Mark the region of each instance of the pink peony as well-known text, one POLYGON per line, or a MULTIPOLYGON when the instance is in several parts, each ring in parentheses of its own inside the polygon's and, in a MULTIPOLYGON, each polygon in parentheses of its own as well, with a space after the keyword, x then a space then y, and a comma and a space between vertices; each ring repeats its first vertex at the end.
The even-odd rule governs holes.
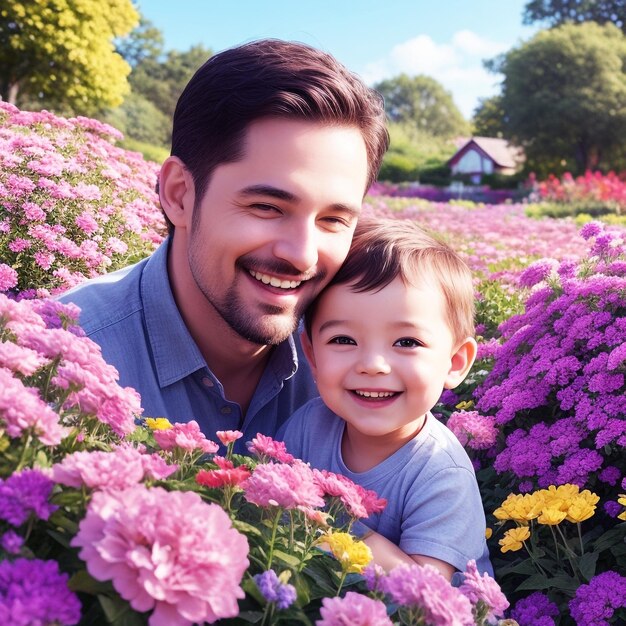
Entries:
POLYGON ((0 263, 0 291, 7 291, 13 288, 17 285, 18 281, 18 272, 8 265, 4 263, 0 263))
POLYGON ((217 452, 219 448, 218 444, 206 438, 204 434, 202 433, 198 424, 194 419, 187 423, 174 423, 171 428, 160 430, 154 430, 153 435, 158 445, 164 450, 170 450, 176 447, 189 451, 200 450, 205 453, 209 454, 217 452))
POLYGON ((405 606, 419 608, 423 613, 426 623, 432 626, 474 626, 475 622, 473 617, 471 602, 457 588, 453 587, 443 575, 431 565, 421 566, 417 565, 400 565, 394 568, 382 582, 385 591, 395 603, 405 606))
POLYGON ((274 506, 279 506, 286 509, 296 508, 300 506, 321 507, 325 504, 322 490, 314 479, 313 472, 310 467, 301 461, 296 460, 293 465, 270 463, 257 465, 250 478, 242 484, 247 500, 261 507, 274 506))
POLYGON ((327 470, 321 470, 314 469, 313 471, 316 482, 327 495, 339 498, 350 515, 357 518, 366 518, 373 514, 381 512, 386 505, 387 501, 378 497, 374 491, 365 489, 348 478, 342 475, 336 474, 327 470))
POLYGON ((247 443, 247 447, 251 453, 255 454, 263 461, 270 459, 289 464, 294 461, 294 457, 288 453, 284 442, 280 442, 273 439, 258 432, 257 435, 252 441, 247 443))
POLYGON ((147 478, 162 479, 172 474, 177 469, 177 465, 168 465, 162 458, 155 454, 144 454, 139 450, 128 445, 119 447, 111 452, 97 451, 83 451, 75 452, 66 456, 63 461, 52 466, 51 475, 54 481, 61 484, 77 488, 84 486, 91 489, 114 490, 121 490, 136 484, 147 478))
POLYGON ((119 492, 95 492, 72 544, 80 548, 80 556, 86 563, 88 572, 99 581, 111 580, 116 591, 138 612, 153 611, 148 621, 150 626, 190 626, 194 623, 214 622, 218 619, 237 616, 239 610, 236 599, 245 597, 239 583, 249 564, 247 539, 233 528, 228 516, 218 505, 204 503, 197 493, 135 486, 119 492))
POLYGON ((316 621, 316 626, 392 626, 392 622, 387 614, 385 605, 380 601, 355 592, 347 592, 344 598, 336 597, 332 598, 327 597, 322 600, 322 607, 320 611, 322 619, 316 621))
POLYGON ((482 416, 476 411, 456 411, 451 414, 446 425, 455 435, 462 445, 476 450, 483 449, 488 449, 494 445, 498 434, 498 430, 495 424, 495 418, 491 416, 482 416))
POLYGON ((490 609, 486 617, 490 620, 504 616, 504 611, 509 607, 509 603, 500 588, 497 582, 486 573, 481 576, 477 569, 476 564, 474 560, 470 560, 467 566, 464 574, 465 578, 459 589, 470 601, 472 604, 476 604, 480 601, 484 602, 490 609))

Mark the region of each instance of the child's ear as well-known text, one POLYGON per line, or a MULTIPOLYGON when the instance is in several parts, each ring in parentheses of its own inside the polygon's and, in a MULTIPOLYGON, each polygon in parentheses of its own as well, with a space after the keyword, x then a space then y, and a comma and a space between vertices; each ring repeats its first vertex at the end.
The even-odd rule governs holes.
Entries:
POLYGON ((195 199, 195 187, 192 176, 183 163, 178 157, 170 156, 164 162, 159 173, 159 192, 160 202, 163 210, 175 227, 189 227, 195 199))
POLYGON ((315 357, 313 348, 312 343, 308 334, 306 330, 303 330, 300 335, 300 339, 303 350, 311 369, 314 379, 318 378, 317 377, 317 373, 315 357))
POLYGON ((477 344, 473 337, 467 337, 456 349, 451 358, 451 366, 444 384, 444 388, 448 389, 452 389, 458 386, 466 377, 476 357, 477 351, 477 344))

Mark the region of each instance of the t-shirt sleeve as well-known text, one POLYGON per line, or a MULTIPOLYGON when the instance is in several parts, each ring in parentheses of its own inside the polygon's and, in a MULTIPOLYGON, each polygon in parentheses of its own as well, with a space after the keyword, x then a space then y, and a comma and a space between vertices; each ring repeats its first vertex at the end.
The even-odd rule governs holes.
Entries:
POLYGON ((285 443, 288 452, 297 458, 302 459, 304 452, 304 446, 307 436, 306 428, 307 424, 307 416, 309 404, 307 403, 294 412, 292 416, 282 425, 276 435, 276 439, 285 443))
POLYGON ((411 489, 406 497, 401 527, 400 548, 409 555, 424 555, 444 561, 463 571, 471 558, 478 562, 483 556, 485 548, 485 519, 480 495, 475 476, 469 469, 461 467, 449 467, 439 471, 418 489, 411 489))

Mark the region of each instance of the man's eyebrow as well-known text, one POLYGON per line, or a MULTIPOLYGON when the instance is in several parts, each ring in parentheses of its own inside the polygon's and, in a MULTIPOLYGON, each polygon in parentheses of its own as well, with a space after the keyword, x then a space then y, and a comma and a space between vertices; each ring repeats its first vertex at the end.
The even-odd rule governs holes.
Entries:
MULTIPOLYGON (((302 198, 286 190, 269 185, 262 184, 258 184, 245 187, 239 191, 240 195, 245 197, 250 196, 265 196, 293 203, 298 203, 302 198)), ((347 214, 354 218, 358 218, 361 213, 361 207, 355 207, 340 203, 333 203, 330 208, 347 214)))

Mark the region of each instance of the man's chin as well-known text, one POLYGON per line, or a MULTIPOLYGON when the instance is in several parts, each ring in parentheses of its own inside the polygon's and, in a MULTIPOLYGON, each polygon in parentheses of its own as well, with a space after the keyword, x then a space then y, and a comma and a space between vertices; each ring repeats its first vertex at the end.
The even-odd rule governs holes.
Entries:
POLYGON ((288 339, 296 330, 298 326, 298 320, 292 317, 281 319, 276 319, 276 316, 264 316, 270 319, 264 319, 256 320, 256 323, 252 323, 235 330, 248 341, 258 345, 277 345, 288 339))

